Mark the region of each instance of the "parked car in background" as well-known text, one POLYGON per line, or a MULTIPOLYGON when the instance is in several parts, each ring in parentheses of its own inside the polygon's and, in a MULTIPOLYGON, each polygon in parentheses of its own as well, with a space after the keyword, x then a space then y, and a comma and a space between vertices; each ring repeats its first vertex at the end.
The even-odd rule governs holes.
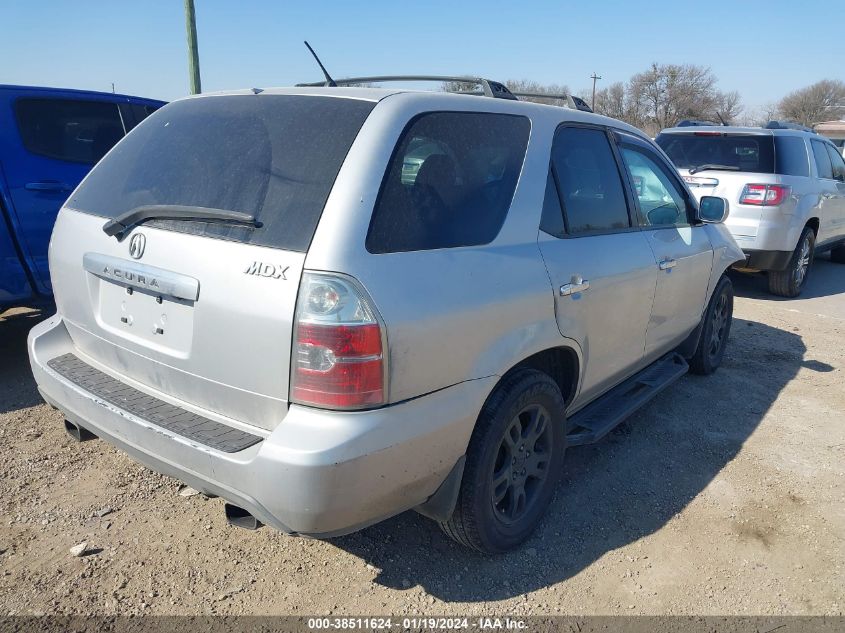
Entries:
POLYGON ((345 534, 411 508, 440 522, 451 538, 486 553, 517 546, 535 529, 555 491, 566 447, 594 442, 689 370, 709 375, 722 361, 730 330, 734 293, 725 271, 743 255, 721 222, 728 209, 720 197, 695 199, 655 143, 625 123, 579 110, 513 101, 503 86, 489 97, 367 88, 302 87, 219 93, 170 103, 124 139, 70 196, 56 223, 50 257, 58 314, 33 328, 28 341, 32 370, 43 397, 64 413, 66 429, 77 439, 98 435, 151 467, 225 500, 229 523, 254 528, 264 523, 286 532, 322 537, 345 534))
POLYGON ((830 250, 832 261, 845 264, 845 160, 832 142, 807 128, 773 121, 764 128, 715 126, 685 126, 663 130, 655 140, 667 154, 697 197, 716 195, 726 198, 731 206, 726 225, 747 257, 738 267, 745 270, 767 272, 770 293, 786 297, 798 297, 808 277, 815 254, 830 250))
POLYGON ((52 293, 47 257, 49 240, 58 211, 64 201, 97 161, 120 139, 165 102, 118 94, 39 87, 0 85, 0 310, 13 305, 33 305, 49 300, 52 293))

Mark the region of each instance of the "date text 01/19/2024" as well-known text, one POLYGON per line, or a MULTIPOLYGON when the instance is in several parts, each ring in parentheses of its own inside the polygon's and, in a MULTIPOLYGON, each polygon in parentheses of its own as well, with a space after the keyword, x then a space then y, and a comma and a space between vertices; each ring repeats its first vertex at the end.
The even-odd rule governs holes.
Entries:
POLYGON ((486 630, 524 630, 527 626, 526 621, 507 617, 480 617, 473 620, 466 618, 456 617, 411 616, 400 619, 385 617, 363 617, 311 618, 307 619, 307 625, 310 630, 388 630, 394 628, 410 629, 453 630, 465 630, 469 629, 486 630))

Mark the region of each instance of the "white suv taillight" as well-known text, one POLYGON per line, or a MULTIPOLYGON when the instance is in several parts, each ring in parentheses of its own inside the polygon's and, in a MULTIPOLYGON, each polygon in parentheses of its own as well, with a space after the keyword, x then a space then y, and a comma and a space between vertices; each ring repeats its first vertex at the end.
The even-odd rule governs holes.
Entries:
POLYGON ((383 330, 372 302, 362 287, 352 278, 336 274, 305 272, 302 277, 296 311, 292 357, 291 400, 298 403, 336 409, 358 409, 384 404, 386 397, 386 365, 383 346, 383 330))
POLYGON ((781 204, 788 197, 790 190, 789 186, 779 185, 753 184, 746 184, 741 194, 739 202, 741 204, 760 206, 776 206, 781 204))

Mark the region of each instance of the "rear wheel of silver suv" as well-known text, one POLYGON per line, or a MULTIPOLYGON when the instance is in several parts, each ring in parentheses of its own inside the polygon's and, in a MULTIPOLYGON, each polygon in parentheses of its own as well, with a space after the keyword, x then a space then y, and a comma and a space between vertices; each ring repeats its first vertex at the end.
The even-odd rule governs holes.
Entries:
POLYGON ((768 271, 768 278, 769 289, 771 293, 780 296, 792 298, 798 296, 809 274, 814 259, 815 233, 810 226, 804 228, 795 250, 786 269, 782 271, 768 271))
POLYGON ((466 464, 456 507, 450 519, 440 525, 448 535, 459 543, 485 553, 499 553, 517 546, 533 532, 551 500, 561 472, 566 443, 564 400, 556 383, 547 375, 537 370, 518 370, 504 379, 484 405, 469 444, 466 464))

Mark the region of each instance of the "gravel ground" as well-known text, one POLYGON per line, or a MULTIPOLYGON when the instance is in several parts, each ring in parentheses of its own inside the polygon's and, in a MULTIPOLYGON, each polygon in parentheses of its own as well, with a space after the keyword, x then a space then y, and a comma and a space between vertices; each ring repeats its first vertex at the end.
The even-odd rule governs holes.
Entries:
POLYGON ((492 614, 842 614, 845 603, 845 413, 845 331, 845 278, 842 267, 821 260, 802 301, 781 302, 762 293, 763 280, 740 277, 731 342, 722 368, 710 378, 687 376, 599 444, 568 451, 564 479, 540 529, 524 547, 505 556, 487 557, 468 552, 448 540, 432 522, 410 512, 353 535, 327 542, 288 537, 267 528, 252 533, 226 526, 221 500, 179 495, 180 483, 143 468, 104 442, 73 443, 64 433, 61 415, 41 402, 30 374, 25 349, 26 332, 41 316, 21 309, 0 317, 0 442, 4 448, 0 474, 0 612, 11 614, 492 614), (88 554, 75 558, 68 550, 86 541, 88 554))

